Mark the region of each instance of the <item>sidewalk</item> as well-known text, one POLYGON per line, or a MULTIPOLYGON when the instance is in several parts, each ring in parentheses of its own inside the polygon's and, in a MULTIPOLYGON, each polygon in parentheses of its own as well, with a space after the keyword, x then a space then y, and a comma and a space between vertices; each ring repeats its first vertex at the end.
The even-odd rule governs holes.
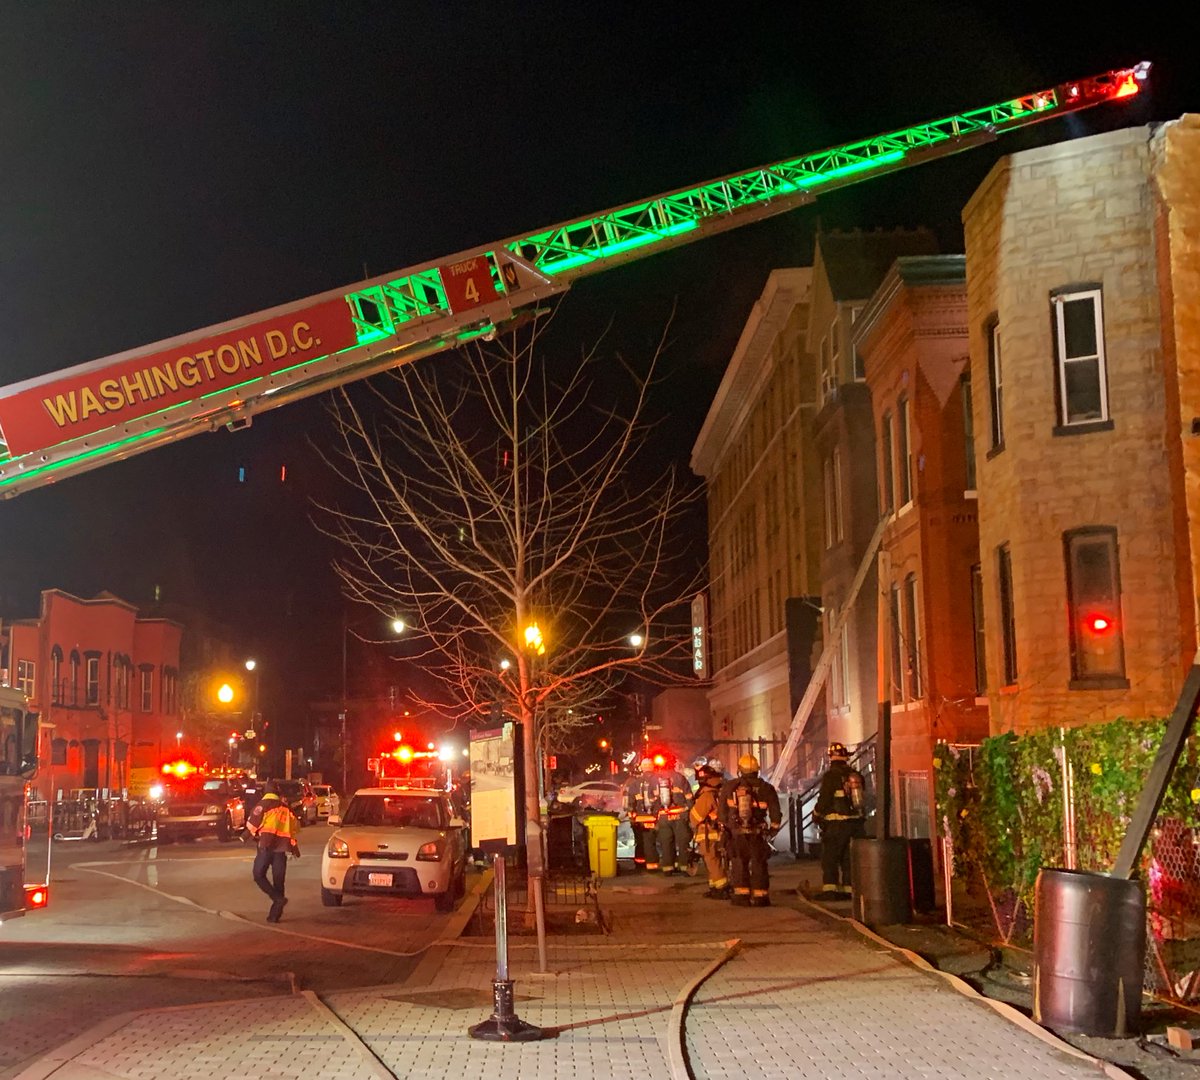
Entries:
POLYGON ((320 998, 310 993, 247 1002, 156 1010, 115 1018, 22 1071, 19 1080, 101 1080, 116 1077, 198 1080, 307 1080, 403 1077, 460 1079, 473 1076, 660 1078, 926 1077, 1069 1078, 1128 1075, 1076 1052, 1016 1013, 957 989, 946 977, 907 961, 893 949, 821 914, 794 895, 803 868, 783 865, 773 875, 774 908, 744 909, 704 899, 702 879, 623 875, 603 885, 602 903, 613 933, 551 937, 548 974, 537 974, 535 941, 522 935, 509 938, 518 1016, 548 1032, 540 1043, 500 1044, 471 1040, 466 1029, 490 1016, 495 956, 491 940, 464 938, 434 944, 408 983, 337 993, 320 998))

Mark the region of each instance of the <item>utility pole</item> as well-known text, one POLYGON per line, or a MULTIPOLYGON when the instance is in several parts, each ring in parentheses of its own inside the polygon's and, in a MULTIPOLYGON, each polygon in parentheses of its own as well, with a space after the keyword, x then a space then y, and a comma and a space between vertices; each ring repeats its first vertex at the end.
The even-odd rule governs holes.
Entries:
POLYGON ((342 638, 341 707, 339 716, 341 729, 342 780, 341 793, 343 799, 348 797, 348 759, 347 736, 347 646, 348 626, 345 612, 343 612, 342 638))

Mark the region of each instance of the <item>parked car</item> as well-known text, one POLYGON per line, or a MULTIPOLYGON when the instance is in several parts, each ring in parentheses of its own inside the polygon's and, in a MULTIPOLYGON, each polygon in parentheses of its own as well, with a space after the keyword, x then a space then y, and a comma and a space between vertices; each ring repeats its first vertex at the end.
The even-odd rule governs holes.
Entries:
POLYGON ((433 897, 438 911, 450 911, 465 891, 468 840, 465 820, 457 816, 446 792, 422 788, 370 788, 357 790, 344 810, 341 821, 321 855, 321 896, 324 906, 340 906, 345 896, 433 897))
POLYGON ((313 784, 312 788, 317 801, 317 819, 327 819, 330 815, 332 807, 336 806, 339 800, 331 785, 325 784, 313 784))
POLYGON ((280 797, 294 812, 302 825, 312 825, 318 821, 317 798, 310 783, 301 779, 282 779, 274 781, 278 789, 280 797))
POLYGON ((574 804, 580 809, 610 812, 620 812, 623 807, 622 785, 613 781, 603 780, 589 780, 578 784, 565 786, 559 789, 557 796, 559 803, 574 804))
POLYGON ((219 841, 231 841, 245 826, 246 811, 240 790, 224 778, 206 778, 199 775, 164 781, 156 818, 157 839, 160 843, 196 839, 203 836, 216 836, 219 841))

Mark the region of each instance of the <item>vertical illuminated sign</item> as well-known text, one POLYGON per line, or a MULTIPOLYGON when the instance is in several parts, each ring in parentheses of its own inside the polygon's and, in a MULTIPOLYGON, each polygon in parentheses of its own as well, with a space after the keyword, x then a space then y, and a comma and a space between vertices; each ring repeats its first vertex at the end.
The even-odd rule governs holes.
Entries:
POLYGON ((697 678, 708 678, 707 647, 707 602, 705 593, 699 593, 692 599, 691 608, 692 640, 692 660, 693 672, 697 678))

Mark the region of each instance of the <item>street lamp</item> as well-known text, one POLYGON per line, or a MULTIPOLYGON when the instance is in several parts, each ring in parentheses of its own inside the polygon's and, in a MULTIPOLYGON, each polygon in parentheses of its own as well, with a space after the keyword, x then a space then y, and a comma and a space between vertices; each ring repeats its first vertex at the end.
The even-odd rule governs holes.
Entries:
MULTIPOLYGON (((339 716, 341 733, 342 775, 342 786, 341 791, 343 799, 348 796, 348 764, 347 719, 348 704, 347 695, 347 651, 350 626, 346 612, 343 610, 342 642, 341 705, 339 716)), ((395 616, 391 621, 391 630, 398 636, 408 628, 405 620, 395 616)))
POLYGON ((182 731, 177 731, 176 735, 177 743, 177 750, 181 749, 181 742, 183 735, 182 731))
POLYGON ((228 704, 232 702, 234 697, 234 691, 232 687, 229 683, 223 683, 219 688, 217 692, 217 698, 223 704, 228 704))
POLYGON ((641 633, 635 632, 628 636, 629 644, 634 648, 641 648, 645 642, 645 637, 641 633))
POLYGON ((247 658, 244 663, 246 670, 254 674, 254 686, 249 729, 253 731, 257 730, 260 714, 260 668, 255 658, 247 658))

